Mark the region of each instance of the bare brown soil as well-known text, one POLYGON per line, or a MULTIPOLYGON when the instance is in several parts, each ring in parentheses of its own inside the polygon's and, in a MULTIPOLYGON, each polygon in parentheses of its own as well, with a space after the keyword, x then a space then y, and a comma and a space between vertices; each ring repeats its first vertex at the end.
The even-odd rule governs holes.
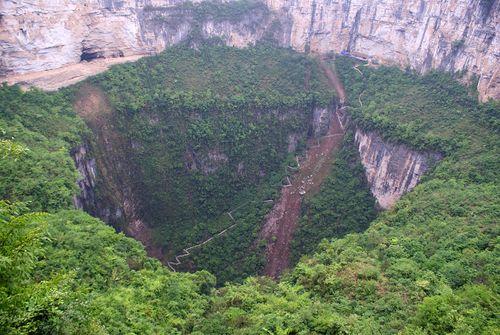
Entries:
MULTIPOLYGON (((265 251, 266 263, 264 270, 264 274, 273 278, 278 278, 289 266, 289 245, 298 221, 303 197, 311 195, 319 191, 321 185, 328 175, 335 154, 342 142, 344 131, 336 112, 330 123, 328 133, 317 142, 313 139, 309 141, 305 159, 301 162, 299 170, 290 182, 290 184, 283 187, 280 197, 275 204, 270 214, 266 217, 266 221, 260 235, 260 239, 268 241, 265 251)), ((321 66, 325 73, 331 86, 336 90, 342 108, 345 101, 345 92, 340 82, 330 66, 321 61, 321 66)))
MULTIPOLYGON (((117 202, 124 210, 128 222, 127 233, 144 244, 148 255, 158 259, 175 271, 175 267, 181 263, 183 257, 189 256, 191 250, 209 242, 214 238, 225 233, 237 223, 204 241, 198 244, 185 249, 174 261, 167 262, 161 248, 154 240, 153 231, 141 221, 137 213, 138 204, 134 198, 134 193, 130 186, 133 179, 133 173, 127 165, 126 150, 126 144, 120 136, 114 129, 111 118, 112 110, 104 93, 96 87, 85 85, 80 90, 74 102, 75 110, 86 122, 95 134, 99 149, 100 163, 99 168, 109 182, 108 188, 117 202)), ((306 157, 301 163, 297 173, 283 189, 280 198, 266 219, 260 238, 269 241, 265 253, 267 261, 264 273, 276 279, 289 265, 289 246, 299 216, 303 197, 318 192, 321 184, 328 175, 332 161, 336 151, 341 145, 344 132, 336 114, 332 119, 327 134, 317 141, 313 139, 309 141, 306 157)), ((342 106, 345 100, 345 95, 342 85, 330 67, 321 61, 321 66, 328 78, 331 86, 336 90, 342 106)))
POLYGON ((340 105, 345 105, 346 101, 346 95, 345 90, 333 67, 325 62, 321 57, 320 61, 320 65, 326 76, 327 76, 330 86, 335 89, 337 96, 339 97, 340 105))
POLYGON ((37 87, 49 91, 53 91, 63 87, 71 85, 83 80, 88 77, 106 71, 110 66, 136 60, 147 55, 142 54, 140 55, 136 55, 124 57, 100 59, 97 59, 90 62, 79 62, 81 63, 67 65, 59 68, 43 71, 12 75, 5 77, 0 77, 0 83, 5 81, 12 85, 13 84, 19 84, 22 88, 37 87))

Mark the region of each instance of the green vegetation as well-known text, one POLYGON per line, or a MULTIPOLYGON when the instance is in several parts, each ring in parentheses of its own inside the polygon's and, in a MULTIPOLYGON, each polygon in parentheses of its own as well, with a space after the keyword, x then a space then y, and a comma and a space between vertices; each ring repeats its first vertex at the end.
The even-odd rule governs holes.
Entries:
POLYGON ((226 212, 238 208, 234 213, 239 225, 222 238, 195 251, 194 263, 187 261, 187 270, 206 269, 215 274, 220 281, 242 279, 249 275, 258 273, 262 263, 260 249, 249 250, 257 237, 263 219, 269 208, 263 201, 276 197, 285 176, 285 167, 288 162, 289 135, 297 135, 304 139, 309 131, 313 108, 332 104, 333 95, 316 61, 287 49, 277 49, 264 44, 253 48, 241 49, 206 45, 197 50, 184 47, 171 48, 158 56, 144 59, 135 63, 114 67, 109 71, 90 80, 91 84, 103 88, 113 108, 111 119, 114 129, 134 144, 126 153, 128 165, 133 164, 137 175, 134 179, 134 191, 141 204, 144 221, 156 229, 158 243, 165 247, 166 258, 171 259, 184 248, 198 243, 233 224, 226 212))
MULTIPOLYGON (((500 207, 500 195, 497 174, 499 169, 498 154, 498 103, 492 102, 479 106, 469 97, 466 89, 453 81, 446 75, 435 73, 422 77, 390 68, 373 69, 362 67, 363 77, 354 69, 350 60, 340 59, 338 69, 346 84, 352 105, 363 91, 362 106, 351 108, 353 123, 375 130, 391 141, 405 143, 420 149, 440 149, 447 155, 435 171, 392 209, 383 213, 365 232, 322 243, 314 256, 306 257, 278 283, 260 279, 247 279, 243 285, 228 285, 212 296, 209 310, 199 327, 204 334, 347 334, 489 334, 499 332, 500 326, 496 314, 500 307, 498 291, 498 214, 500 207)), ((318 204, 318 219, 328 217, 328 212, 321 208, 322 203, 335 195, 328 188, 335 189, 334 179, 342 177, 333 167, 330 179, 311 203, 318 204)), ((349 161, 348 150, 340 153, 335 165, 349 161)))
POLYGON ((0 201, 0 333, 5 334, 103 334, 138 333, 148 334, 159 333, 180 334, 187 333, 206 308, 207 295, 216 280, 205 271, 194 274, 176 274, 167 270, 157 261, 146 257, 143 247, 137 242, 118 234, 110 227, 105 226, 102 222, 78 211, 62 211, 56 214, 26 213, 26 208, 0 201))
MULTIPOLYGON (((478 105, 472 94, 445 74, 431 73, 422 77, 395 69, 360 67, 361 76, 349 59, 339 59, 336 66, 348 92, 352 123, 376 131, 387 139, 420 149, 441 151, 446 157, 413 191, 403 197, 393 209, 384 212, 364 231, 321 243, 315 254, 304 258, 277 283, 265 278, 248 278, 241 284, 229 283, 216 290, 214 277, 205 271, 194 273, 174 273, 147 257, 141 245, 80 211, 68 210, 76 176, 67 151, 89 133, 73 112, 65 94, 77 91, 78 86, 63 93, 22 92, 16 87, 1 87, 0 193, 5 200, 0 202, 0 334, 350 334, 497 334, 500 330, 498 216, 500 212, 498 102, 478 105)), ((276 195, 287 156, 285 139, 288 131, 306 132, 308 127, 303 123, 314 105, 326 103, 330 98, 314 62, 285 50, 256 49, 242 50, 210 47, 202 53, 181 48, 134 64, 122 66, 89 81, 103 88, 113 105, 113 121, 126 138, 137 141, 129 161, 144 164, 140 172, 144 189, 156 172, 163 188, 172 191, 172 213, 188 220, 173 221, 193 240, 230 223, 222 213, 243 203, 234 216, 244 224, 192 258, 197 262, 205 262, 222 273, 226 263, 229 278, 240 279, 249 268, 237 272, 244 250, 254 251, 245 244, 267 207, 260 199, 276 195), (201 163, 213 147, 227 155, 227 161, 218 160, 217 172, 202 173, 201 163), (193 155, 198 156, 198 170, 186 169, 182 160, 188 142, 193 155), (236 264, 227 267, 230 257, 214 260, 226 250, 235 250, 236 264), (250 70, 244 77, 245 67, 267 59, 274 65, 250 70), (235 190, 226 190, 218 178, 235 178, 235 190), (177 187, 187 185, 194 204, 189 205, 177 187), (237 166, 243 158, 246 172, 240 177, 237 166), (247 78, 255 78, 244 89, 236 90, 247 78), (304 85, 304 74, 311 70, 310 82, 304 85), (220 194, 223 200, 208 198, 208 194, 220 194), (216 98, 207 100, 207 86, 216 98), (273 148, 276 152, 267 157, 263 151, 273 148), (189 55, 190 68, 180 60, 189 55), (220 60, 221 64, 209 68, 208 63, 220 60), (245 52, 257 53, 245 60, 245 52), (204 69, 220 69, 209 74, 204 69), (266 122, 279 128, 266 128, 266 122), (154 144, 149 135, 158 136, 154 144), (262 166, 265 176, 258 174, 262 166)), ((357 187, 364 185, 348 139, 332 168, 332 175, 318 194, 307 202, 305 216, 317 225, 320 235, 331 227, 358 229, 373 215, 369 197, 357 187), (345 219, 337 216, 354 199, 361 199, 345 219), (335 202, 335 211, 328 212, 329 201, 335 202), (349 202, 336 204, 344 195, 349 202)), ((305 243, 316 243, 302 222, 299 231, 305 243)), ((162 201, 169 198, 151 187, 148 197, 162 201)))
POLYGON ((384 214, 363 234, 355 234, 330 242, 323 242, 315 255, 302 261, 278 284, 258 279, 247 280, 242 286, 229 286, 218 291, 213 297, 202 333, 239 334, 258 334, 260 330, 267 329, 272 333, 323 334, 390 334, 402 331, 407 334, 488 334, 497 332, 500 326, 494 315, 500 306, 497 292, 498 280, 498 249, 495 243, 498 233, 497 217, 498 209, 498 186, 488 185, 466 186, 462 184, 433 180, 419 186, 392 210, 384 214))
POLYGON ((354 123, 367 130, 375 129, 388 141, 406 143, 418 150, 432 150, 442 152, 446 157, 435 170, 434 175, 444 180, 453 178, 473 183, 493 182, 500 179, 498 137, 499 103, 492 101, 482 105, 477 104, 477 94, 467 87, 461 85, 449 75, 436 72, 431 72, 422 76, 392 68, 383 67, 377 70, 367 67, 359 67, 363 75, 353 69, 354 61, 346 58, 341 58, 335 63, 345 86, 349 88, 347 92, 351 106, 350 114, 354 123), (363 106, 358 103, 360 99, 363 106))
MULTIPOLYGON (((236 0, 232 1, 212 0, 200 2, 182 2, 173 6, 146 6, 143 14, 157 26, 161 26, 172 34, 183 36, 183 43, 187 45, 197 46, 201 44, 207 43, 205 24, 214 25, 221 23, 226 23, 243 26, 252 31, 258 30, 261 23, 267 21, 271 16, 271 12, 264 2, 256 0, 236 0)), ((281 25, 278 20, 274 20, 271 25, 267 28, 262 39, 277 44, 275 38, 276 32, 280 31, 281 25)), ((218 43, 222 45, 222 37, 210 37, 211 43, 218 43)))
MULTIPOLYGON (((500 208, 498 145, 500 138, 497 130, 499 105, 495 101, 479 106, 464 87, 453 81, 448 75, 432 73, 422 77, 392 68, 375 69, 360 67, 363 77, 353 67, 353 61, 339 58, 337 68, 344 81, 351 104, 350 113, 354 124, 377 131, 387 139, 423 149, 441 149, 447 156, 422 183, 398 202, 394 208, 381 214, 364 233, 348 235, 344 238, 322 242, 314 255, 304 258, 277 284, 257 279, 250 279, 240 286, 228 286, 213 296, 202 333, 210 333, 210 329, 218 329, 213 333, 237 334, 257 334, 263 330, 273 334, 490 334, 499 332, 500 324, 496 315, 500 309, 498 263, 498 215, 500 208), (362 105, 356 104, 361 93, 362 105)), ((328 194, 326 186, 319 195, 319 199, 328 194)))
POLYGON ((198 3, 189 2, 184 2, 174 7, 145 6, 144 10, 148 12, 153 12, 159 15, 157 18, 163 20, 167 23, 172 24, 172 18, 176 24, 174 14, 179 19, 180 13, 184 14, 183 19, 190 16, 193 20, 194 24, 208 21, 209 20, 217 22, 227 21, 233 23, 239 22, 243 16, 255 11, 261 11, 265 13, 269 11, 266 5, 259 1, 238 0, 229 2, 219 1, 206 1, 198 3), (167 17, 161 16, 165 11, 174 15, 172 15, 167 17))
POLYGON ((375 201, 369 190, 364 173, 354 142, 353 135, 349 132, 345 137, 343 148, 336 154, 330 174, 322 185, 319 193, 306 199, 302 209, 303 215, 296 229, 291 246, 293 264, 297 262, 301 256, 314 252, 322 239, 331 238, 338 238, 350 233, 363 231, 376 216, 375 201))
POLYGON ((192 275, 171 273, 157 261, 147 257, 143 247, 139 243, 116 232, 98 220, 78 211, 63 210, 71 206, 71 196, 77 191, 75 185, 77 175, 68 151, 89 134, 83 123, 73 112, 69 100, 59 93, 48 94, 37 90, 24 93, 17 87, 3 85, 0 89, 1 121, 4 139, 0 140, 2 197, 18 202, 0 201, 0 334, 101 334, 133 332, 138 333, 187 333, 206 307, 207 294, 215 283, 214 277, 203 271, 192 275), (55 214, 32 212, 33 209, 51 211, 55 214))
POLYGON ((35 90, 24 93, 17 86, 8 86, 4 84, 0 88, 0 140, 2 144, 0 166, 0 199, 5 199, 28 202, 29 208, 36 211, 53 211, 71 206, 71 197, 78 191, 75 182, 77 176, 72 159, 68 154, 69 150, 81 142, 86 133, 84 123, 75 116, 70 103, 60 94, 48 94, 35 90), (17 152, 16 159, 6 156, 17 152))

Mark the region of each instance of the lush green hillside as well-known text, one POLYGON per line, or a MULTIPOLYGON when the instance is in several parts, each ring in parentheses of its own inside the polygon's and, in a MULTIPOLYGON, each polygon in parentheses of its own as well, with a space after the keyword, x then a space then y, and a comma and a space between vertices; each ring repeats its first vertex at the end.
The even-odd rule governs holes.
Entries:
POLYGON ((265 328, 275 334, 287 333, 306 334, 389 334, 405 330, 406 334, 491 334, 497 332, 500 326, 494 315, 499 309, 498 288, 498 248, 495 242, 498 235, 498 186, 489 185, 467 186, 463 184, 436 180, 425 183, 399 203, 397 207, 374 222, 366 232, 330 242, 323 242, 315 255, 301 262, 278 284, 258 279, 251 279, 241 286, 230 286, 220 290, 213 296, 208 315, 201 327, 203 334, 258 334, 265 328))
MULTIPOLYGON (((305 258, 278 284, 251 278, 243 286, 227 286, 214 296, 202 333, 253 334, 266 330, 273 334, 388 334, 400 332, 406 334, 492 334, 500 331, 500 325, 496 316, 500 308, 498 264, 499 252, 498 248, 500 196, 498 173, 500 169, 498 121, 500 109, 498 103, 492 102, 479 106, 465 88, 445 74, 433 73, 422 77, 393 68, 372 69, 360 66, 363 76, 353 68, 354 63, 348 59, 339 59, 336 65, 348 92, 353 124, 377 131, 391 141, 405 143, 418 149, 440 149, 446 156, 433 173, 410 193, 402 198, 394 208, 382 214, 365 232, 322 243, 314 255, 305 258), (361 93, 362 107, 358 101, 361 93)), ((328 211, 319 211, 319 218, 325 217, 328 211)), ((328 199, 328 189, 321 198, 328 199)))
POLYGON ((402 72, 395 68, 382 67, 378 70, 362 66, 358 67, 362 74, 352 68, 355 62, 347 58, 340 58, 336 64, 348 93, 350 104, 350 114, 354 122, 365 129, 376 129, 389 141, 406 143, 417 149, 440 151, 447 156, 434 173, 443 179, 454 178, 471 182, 493 182, 500 178, 498 163, 499 152, 498 139, 499 106, 495 101, 478 106, 475 92, 460 84, 449 75, 433 72, 420 76, 407 72, 402 72))
POLYGON ((105 334, 138 333, 145 334, 164 333, 177 334, 189 332, 194 322, 201 316, 207 305, 207 295, 215 282, 214 277, 203 271, 192 275, 171 273, 156 260, 148 258, 139 243, 116 232, 98 220, 78 211, 63 211, 53 214, 29 213, 23 206, 0 202, 0 271, 0 333, 5 334, 105 334))
POLYGON ((69 150, 74 146, 80 143, 88 131, 82 121, 76 117, 68 100, 61 94, 47 94, 36 90, 23 94, 18 87, 3 85, 0 89, 0 138, 22 144, 29 149, 15 161, 4 157, 0 160, 0 199, 29 202, 29 206, 32 210, 43 211, 52 211, 70 206, 72 196, 78 191, 75 182, 77 176, 72 159, 68 154, 69 150))
MULTIPOLYGON (((118 133, 128 149, 112 163, 133 165, 134 177, 124 184, 132 184, 144 221, 156 231, 158 244, 164 247, 165 258, 172 260, 182 249, 203 241, 234 223, 226 213, 238 208, 233 214, 239 224, 221 238, 195 251, 194 262, 187 260, 179 269, 206 269, 216 274, 221 281, 242 279, 250 274, 257 274, 262 265, 261 253, 258 248, 251 249, 270 204, 263 202, 277 195, 285 174, 285 167, 294 152, 288 152, 290 135, 299 138, 298 150, 302 147, 311 129, 313 108, 327 106, 333 102, 333 95, 315 60, 290 50, 261 45, 252 48, 240 49, 205 44, 199 50, 183 47, 170 48, 160 55, 117 67, 80 85, 83 89, 89 85, 103 89, 113 109, 106 126, 118 133)), ((105 206, 110 200, 103 197, 99 200, 105 206)), ((69 89, 78 97, 79 93, 77 87, 69 89)), ((113 155, 113 148, 100 155, 113 155)), ((97 142, 102 147, 109 145, 97 142)))
POLYGON ((36 90, 24 93, 18 88, 3 85, 0 89, 2 137, 0 141, 1 197, 10 201, 0 200, 0 333, 5 334, 102 334, 126 332, 147 333, 165 332, 169 333, 186 332, 205 309, 209 289, 216 281, 210 274, 201 272, 194 275, 170 273, 157 261, 146 257, 144 249, 139 243, 116 232, 102 222, 78 211, 62 210, 71 207, 71 196, 77 192, 75 181, 78 176, 68 150, 90 135, 83 122, 74 114, 68 99, 59 93, 47 94, 36 90), (46 210, 55 214, 38 213, 32 210, 46 210))
MULTIPOLYGON (((26 204, 0 201, 0 332, 8 334, 156 334, 394 334, 495 334, 499 332, 498 215, 500 211, 498 105, 492 102, 479 106, 463 87, 445 75, 434 73, 421 77, 390 68, 375 69, 361 67, 362 77, 349 60, 341 59, 336 65, 348 91, 353 123, 376 130, 385 138, 423 149, 440 150, 446 157, 427 178, 392 209, 381 214, 366 231, 321 243, 315 254, 306 257, 278 283, 265 278, 249 278, 242 284, 230 284, 214 290, 215 278, 206 272, 174 274, 146 256, 139 243, 114 232, 111 228, 79 211, 68 210, 76 176, 67 151, 89 133, 71 109, 69 101, 61 93, 23 92, 16 88, 3 86, 0 91, 0 116, 3 133, 0 141, 2 198, 14 201, 32 201, 26 204), (33 210, 47 210, 53 214, 33 213, 33 210)), ((120 67, 91 81, 104 88, 112 102, 118 127, 130 126, 139 114, 148 115, 163 98, 147 95, 155 91, 154 85, 142 91, 147 75, 141 76, 142 62, 128 67, 120 67), (137 82, 137 91, 117 89, 135 78, 144 78, 137 82), (135 105, 141 95, 148 99, 135 105), (120 105, 124 100, 132 106, 120 105)), ((341 181, 348 180, 350 184, 362 183, 348 142, 332 169, 332 176, 316 198, 310 200, 307 215, 318 222, 319 231, 326 229, 328 220, 337 225, 336 216, 328 213, 326 204, 342 194, 356 193, 349 187, 340 188, 341 181), (350 166, 345 168, 335 173, 336 166, 350 166)), ((273 192, 272 183, 262 182, 255 194, 273 192)), ((250 109, 220 109, 224 118, 231 113, 250 113, 250 109)), ((210 111, 195 119, 216 122, 210 111)), ((242 198, 253 197, 252 188, 237 192, 242 198)), ((261 208, 243 209, 255 217, 261 208)), ((181 110, 166 106, 165 115, 181 110)), ((353 218, 364 225, 364 219, 356 213, 353 218)), ((167 118, 157 124, 168 126, 167 120, 184 120, 167 118)), ((281 107, 270 104, 266 108, 277 111, 281 107)), ((281 87, 276 95, 287 95, 281 87)), ((243 200, 235 197, 235 204, 243 200)))

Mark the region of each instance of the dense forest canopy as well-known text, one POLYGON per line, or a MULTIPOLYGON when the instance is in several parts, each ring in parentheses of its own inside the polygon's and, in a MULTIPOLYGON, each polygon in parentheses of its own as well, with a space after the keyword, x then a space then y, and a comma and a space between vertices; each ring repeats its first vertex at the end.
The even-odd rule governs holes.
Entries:
POLYGON ((306 201, 296 237, 296 260, 304 253, 308 253, 278 282, 262 277, 249 277, 242 283, 228 283, 216 289, 216 278, 208 272, 174 273, 146 255, 140 243, 124 236, 88 214, 71 209, 71 197, 77 192, 75 181, 78 177, 69 152, 84 139, 96 144, 98 140, 75 113, 72 103, 84 85, 93 85, 104 91, 112 109, 111 121, 124 138, 138 140, 129 161, 145 163, 138 171, 142 182, 138 191, 150 192, 158 163, 169 169, 162 182, 178 193, 150 193, 144 207, 155 227, 170 213, 153 204, 174 198, 177 218, 190 214, 190 220, 169 221, 189 223, 177 235, 161 234, 180 249, 183 241, 194 241, 205 234, 204 229, 218 231, 222 213, 232 206, 252 199, 239 215, 246 228, 196 257, 224 280, 239 279, 255 271, 256 258, 229 266, 231 259, 215 258, 226 250, 244 253, 251 244, 255 225, 268 209, 259 200, 277 194, 283 177, 282 165, 289 163, 285 133, 290 130, 307 134, 313 106, 329 105, 333 96, 313 59, 286 50, 261 47, 240 50, 209 45, 203 52, 180 47, 133 64, 121 66, 61 92, 21 91, 18 87, 3 85, 0 89, 0 307, 0 333, 11 334, 188 334, 494 334, 499 332, 498 215, 500 211, 499 164, 499 103, 478 104, 473 92, 446 74, 433 72, 423 76, 393 68, 357 67, 351 59, 339 58, 335 65, 349 96, 350 125, 376 131, 388 141, 403 143, 416 149, 440 151, 445 159, 411 192, 403 197, 394 208, 375 216, 373 201, 367 190, 352 139, 348 136, 321 191, 306 201), (182 174, 186 167, 175 162, 189 141, 195 154, 208 156, 207 143, 225 152, 229 161, 216 174, 203 174, 201 168, 191 174, 182 174), (186 205, 183 190, 199 190, 191 206, 186 205), (241 177, 236 167, 244 157, 249 173, 241 177), (261 177, 256 166, 267 165, 266 175, 261 177), (204 216, 204 228, 190 229, 204 216), (284 122, 278 116, 293 111, 284 122), (318 247, 314 246, 321 237, 328 237, 318 247), (237 186, 233 188, 220 180, 229 180, 237 186), (345 235, 347 228, 359 232, 345 235), (348 215, 338 218, 340 210, 348 215))
POLYGON ((260 249, 252 247, 270 204, 263 201, 276 197, 287 172, 285 168, 294 158, 295 152, 304 148, 305 140, 312 130, 311 120, 315 108, 332 108, 334 96, 316 60, 288 49, 276 48, 263 44, 243 49, 220 46, 208 42, 196 49, 181 46, 168 49, 159 55, 116 67, 81 84, 66 90, 69 96, 78 99, 90 85, 103 91, 111 106, 108 118, 89 123, 93 129, 101 128, 114 129, 113 141, 121 143, 121 147, 95 153, 98 161, 104 161, 104 156, 116 155, 113 164, 128 164, 134 176, 113 187, 100 187, 99 203, 105 204, 115 195, 110 192, 133 184, 133 191, 140 206, 140 216, 154 231, 156 243, 162 247, 165 259, 172 260, 182 249, 200 242, 233 225, 233 220, 226 214, 230 211, 239 224, 219 239, 193 252, 194 256, 178 268, 187 270, 206 269, 215 274, 220 283, 230 280, 243 280, 246 276, 259 273, 263 262, 260 249))

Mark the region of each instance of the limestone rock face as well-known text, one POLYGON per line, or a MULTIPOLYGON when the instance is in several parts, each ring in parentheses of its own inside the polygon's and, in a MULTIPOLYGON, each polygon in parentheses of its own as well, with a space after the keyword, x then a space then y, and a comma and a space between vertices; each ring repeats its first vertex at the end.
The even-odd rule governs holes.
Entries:
POLYGON ((325 53, 331 51, 337 53, 344 51, 356 56, 375 59, 382 63, 393 64, 403 67, 409 66, 420 72, 436 69, 453 72, 464 71, 468 80, 474 75, 479 78, 478 90, 483 101, 490 97, 500 100, 500 0, 488 0, 412 0, 408 1, 390 0, 266 0, 269 7, 282 16, 289 16, 291 24, 289 42, 292 47, 301 51, 309 49, 314 52, 325 53))
POLYGON ((333 116, 334 112, 333 108, 329 107, 322 108, 316 107, 313 110, 313 119, 312 123, 313 133, 315 137, 319 137, 325 134, 328 130, 330 123, 330 121, 333 116))
POLYGON ((5 0, 0 3, 0 48, 1 52, 0 67, 0 75, 5 75, 9 73, 24 73, 57 68, 62 66, 96 58, 113 57, 142 53, 148 51, 141 40, 137 15, 135 15, 135 1, 56 0, 17 1, 5 0))
POLYGON ((193 5, 185 5, 185 0, 38 0, 26 1, 4 0, 0 2, 0 77, 15 74, 42 71, 97 58, 117 57, 155 53, 169 46, 188 39, 195 29, 204 37, 220 37, 226 44, 241 47, 271 34, 282 45, 301 51, 309 50, 320 53, 345 51, 353 55, 403 67, 410 67, 420 72, 436 69, 465 73, 464 80, 469 81, 475 76, 479 77, 478 87, 482 101, 488 98, 500 99, 500 0, 408 0, 263 0, 262 6, 254 6, 237 16, 212 14, 201 18, 192 11, 193 5))
POLYGON ((365 167, 365 173, 372 193, 380 206, 385 209, 390 208, 402 195, 415 187, 420 179, 437 161, 441 159, 441 155, 434 153, 425 153, 414 151, 403 145, 396 145, 384 142, 380 136, 373 132, 367 132, 357 129, 355 135, 355 139, 363 166, 365 167))
POLYGON ((89 158, 88 153, 90 149, 87 143, 85 143, 72 149, 71 154, 72 158, 74 159, 75 165, 79 173, 80 177, 77 181, 77 184, 80 190, 80 194, 73 197, 74 207, 80 209, 89 208, 95 204, 96 200, 95 194, 96 178, 96 163, 94 158, 89 158))
POLYGON ((184 1, 166 0, 45 0, 24 1, 3 0, 0 4, 0 77, 15 74, 35 72, 59 68, 65 65, 101 58, 122 57, 141 54, 151 54, 161 51, 166 47, 184 41, 195 29, 200 29, 201 37, 220 37, 226 44, 242 47, 261 39, 269 23, 270 14, 265 5, 257 6, 233 20, 224 17, 220 18, 208 15, 199 22, 200 17, 195 15, 191 6, 181 6, 184 1))

